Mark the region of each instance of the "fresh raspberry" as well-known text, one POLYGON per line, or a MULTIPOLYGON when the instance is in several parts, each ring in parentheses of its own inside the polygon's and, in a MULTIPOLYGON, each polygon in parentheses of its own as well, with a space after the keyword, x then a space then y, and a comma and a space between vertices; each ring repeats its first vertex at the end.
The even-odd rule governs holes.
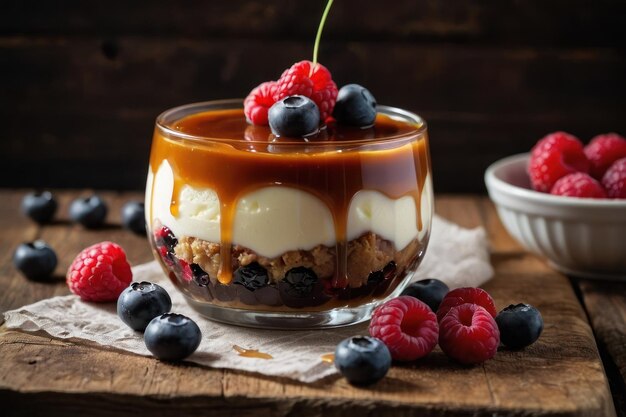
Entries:
POLYGON ((437 343, 438 333, 438 325, 436 316, 426 304, 421 301, 409 296, 401 296, 387 302, 375 310, 369 328, 370 335, 383 341, 389 349, 394 360, 403 361, 412 361, 425 356, 433 350, 437 343))
POLYGON ((168 267, 172 268, 175 264, 173 257, 173 255, 169 252, 165 246, 161 246, 157 248, 157 250, 161 258, 168 267))
POLYGON ((157 247, 165 247, 168 252, 173 253, 174 249, 178 242, 178 240, 172 231, 166 226, 162 226, 154 230, 155 243, 157 247))
POLYGON ((193 278, 193 274, 192 270, 190 266, 187 262, 182 259, 178 259, 178 263, 181 271, 180 275, 185 281, 190 282, 193 278))
POLYGON ((554 195, 567 196, 585 198, 607 198, 606 193, 602 185, 588 174, 579 172, 575 173, 569 174, 557 180, 550 193, 554 195))
POLYGON ((154 232, 155 239, 158 241, 161 240, 168 238, 169 236, 173 236, 173 234, 170 229, 166 226, 160 226, 155 229, 154 232))
POLYGON ((586 157, 584 152, 582 143, 575 137, 564 132, 556 132, 546 136, 538 142, 532 149, 528 169, 532 186, 535 190, 543 192, 550 192, 556 181, 560 178, 568 174, 576 172, 583 172, 587 173, 589 170, 589 162, 586 157))
POLYGON ((596 136, 590 142, 584 149, 585 154, 590 163, 590 174, 596 179, 601 180, 607 169, 617 160, 626 157, 626 139, 615 133, 609 133, 596 136))
POLYGON ((157 250, 164 263, 170 268, 174 267, 176 263, 176 259, 174 255, 174 249, 178 242, 178 240, 172 231, 166 226, 155 227, 154 234, 154 239, 157 250))
POLYGON ((609 198, 617 198, 622 199, 626 198, 626 158, 621 158, 611 165, 602 178, 602 183, 605 188, 609 198))
POLYGON ((338 92, 337 88, 328 69, 319 63, 314 66, 312 62, 306 60, 297 63, 288 69, 284 71, 277 83, 277 88, 274 97, 275 102, 288 96, 297 95, 302 95, 308 97, 315 102, 320 111, 320 118, 323 122, 331 115, 334 108, 338 92))
POLYGON ((439 346, 451 358, 463 364, 473 364, 480 363, 492 358, 496 354, 500 339, 499 329, 492 315, 485 308, 474 304, 467 303, 451 308, 449 312, 440 322, 439 346))
POLYGON ((277 83, 273 81, 262 83, 250 92, 244 101, 244 112, 246 117, 249 122, 255 125, 268 125, 268 109, 275 103, 274 96, 276 92, 277 83))
POLYGON ((277 82, 277 90, 274 97, 275 101, 277 101, 285 97, 295 95, 303 95, 310 98, 313 92, 314 87, 314 83, 311 77, 311 62, 306 60, 296 63, 284 71, 277 82))
POLYGON ((127 261, 125 251, 118 245, 111 242, 101 242, 85 249, 77 255, 67 272, 67 283, 71 291, 85 301, 104 302, 116 300, 122 291, 130 284, 132 277, 131 268, 127 261))
POLYGON ((312 95, 310 98, 319 106, 321 120, 324 122, 332 116, 338 94, 338 89, 336 84, 332 79, 330 72, 320 64, 317 65, 312 75, 312 79, 314 83, 314 90, 312 95))
POLYGON ((495 318, 497 315, 497 310, 494 302, 491 296, 484 290, 480 288, 470 287, 465 287, 463 288, 458 288, 448 292, 441 302, 441 303, 437 312, 437 317, 440 322, 450 310, 453 307, 467 303, 479 305, 484 308, 495 318))

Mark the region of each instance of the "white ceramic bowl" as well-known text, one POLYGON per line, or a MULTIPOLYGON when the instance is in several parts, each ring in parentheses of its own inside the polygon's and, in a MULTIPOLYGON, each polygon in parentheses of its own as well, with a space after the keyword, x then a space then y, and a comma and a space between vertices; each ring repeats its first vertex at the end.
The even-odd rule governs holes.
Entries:
POLYGON ((500 218, 506 229, 527 250, 546 257, 552 266, 566 273, 579 276, 593 278, 626 279, 626 200, 598 199, 591 199, 557 196, 532 190, 526 168, 530 154, 521 154, 502 159, 492 164, 485 173, 485 182, 491 199, 495 204, 500 218))

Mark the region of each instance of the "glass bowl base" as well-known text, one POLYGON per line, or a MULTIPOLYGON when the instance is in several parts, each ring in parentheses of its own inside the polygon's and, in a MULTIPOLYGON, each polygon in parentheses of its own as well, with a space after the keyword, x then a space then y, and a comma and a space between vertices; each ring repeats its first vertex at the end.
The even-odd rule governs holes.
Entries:
POLYGON ((380 303, 373 303, 355 308, 344 308, 327 311, 299 312, 275 312, 228 308, 199 302, 187 298, 188 303, 198 312, 208 319, 227 324, 249 327, 282 330, 295 330, 329 328, 356 324, 369 319, 373 309, 380 303))
POLYGON ((206 318, 210 320, 232 325, 266 329, 287 330, 321 329, 354 325, 369 320, 374 309, 389 299, 399 295, 403 288, 411 281, 406 279, 402 284, 398 286, 388 298, 377 300, 355 307, 343 307, 325 311, 308 311, 278 312, 224 307, 213 304, 201 302, 185 296, 187 303, 195 310, 206 318))

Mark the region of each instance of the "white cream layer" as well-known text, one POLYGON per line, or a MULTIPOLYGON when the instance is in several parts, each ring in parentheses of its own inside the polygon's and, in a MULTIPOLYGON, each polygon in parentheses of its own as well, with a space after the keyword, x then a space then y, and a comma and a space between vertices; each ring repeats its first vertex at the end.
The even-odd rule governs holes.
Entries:
POLYGON ((419 231, 418 238, 421 242, 430 231, 432 218, 434 214, 434 195, 431 176, 429 172, 426 177, 423 188, 421 192, 421 211, 420 211, 423 224, 422 229, 419 231))
MULTIPOLYGON (((315 196, 302 190, 284 186, 268 186, 249 193, 238 200, 233 223, 233 244, 247 247, 262 256, 275 257, 291 250, 309 250, 319 245, 335 246, 335 230, 332 214, 327 205, 315 196)), ((173 217, 170 209, 174 184, 173 172, 168 162, 164 160, 154 176, 149 171, 146 195, 146 214, 148 222, 158 218, 178 236, 190 236, 213 242, 220 242, 220 203, 216 192, 210 189, 199 189, 186 185, 181 188, 180 195, 174 197, 178 205, 178 217, 173 217)), ((422 238, 427 227, 420 232, 417 226, 417 210, 415 201, 410 195, 394 200, 377 191, 361 190, 353 197, 349 209, 347 230, 348 240, 355 239, 370 231, 394 243, 396 250, 401 250, 417 237, 422 238)), ((429 220, 432 210, 432 189, 428 177, 421 205, 425 221, 429 220)))

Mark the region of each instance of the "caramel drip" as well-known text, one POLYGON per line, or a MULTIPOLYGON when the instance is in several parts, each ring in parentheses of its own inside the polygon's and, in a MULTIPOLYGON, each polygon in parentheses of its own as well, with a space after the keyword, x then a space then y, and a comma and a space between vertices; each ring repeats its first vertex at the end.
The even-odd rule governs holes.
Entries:
POLYGON ((336 263, 335 275, 332 282, 334 288, 345 288, 349 285, 349 280, 347 264, 347 243, 345 237, 340 240, 338 239, 336 243, 337 262, 336 263))
POLYGON ((333 353, 329 353, 321 356, 321 358, 322 362, 326 363, 333 364, 335 359, 335 355, 333 353))
POLYGON ((183 186, 186 184, 183 179, 175 175, 170 205, 170 213, 175 217, 179 217, 179 204, 178 199, 183 186))
MULTIPOLYGON (((426 174, 421 174, 418 179, 419 184, 414 197, 416 199, 417 217, 417 222, 418 230, 422 231, 424 226, 423 223, 423 214, 421 208, 422 197, 426 179, 426 174)), ((428 147, 428 143, 427 134, 424 132, 423 145, 424 148, 422 152, 415 152, 416 160, 416 167, 420 167, 426 173, 430 172, 430 155, 428 147)))
POLYGON ((370 150, 359 147, 355 150, 347 148, 339 152, 322 152, 304 143, 296 149, 279 144, 258 142, 259 137, 271 137, 268 127, 255 126, 253 142, 246 142, 248 129, 242 109, 205 112, 186 117, 173 123, 172 128, 185 133, 217 138, 235 139, 240 142, 194 141, 168 137, 157 128, 153 141, 150 164, 154 174, 164 160, 168 161, 173 171, 175 180, 171 208, 172 215, 178 216, 178 196, 183 185, 213 189, 221 202, 220 223, 221 239, 219 281, 225 285, 232 281, 232 264, 231 251, 236 203, 241 195, 272 184, 297 188, 315 195, 327 204, 334 217, 337 257, 335 285, 343 288, 348 284, 347 263, 347 217, 351 199, 359 190, 376 190, 395 200, 409 194, 416 200, 418 228, 422 231, 421 201, 424 184, 430 168, 426 135, 417 133, 418 126, 379 114, 374 128, 365 131, 338 126, 330 126, 325 133, 325 143, 341 148, 343 141, 367 138, 375 139, 393 136, 402 138, 393 144, 383 145, 373 142, 370 150))
POLYGON ((227 285, 232 281, 232 262, 231 255, 234 214, 236 209, 236 201, 230 200, 222 200, 221 196, 218 194, 221 203, 220 220, 220 238, 221 242, 220 251, 220 266, 218 272, 218 279, 220 283, 227 285))
POLYGON ((237 345, 233 345, 233 349, 237 352, 239 356, 251 358, 263 359, 268 360, 273 359, 273 356, 269 354, 256 350, 250 349, 246 349, 237 345))

